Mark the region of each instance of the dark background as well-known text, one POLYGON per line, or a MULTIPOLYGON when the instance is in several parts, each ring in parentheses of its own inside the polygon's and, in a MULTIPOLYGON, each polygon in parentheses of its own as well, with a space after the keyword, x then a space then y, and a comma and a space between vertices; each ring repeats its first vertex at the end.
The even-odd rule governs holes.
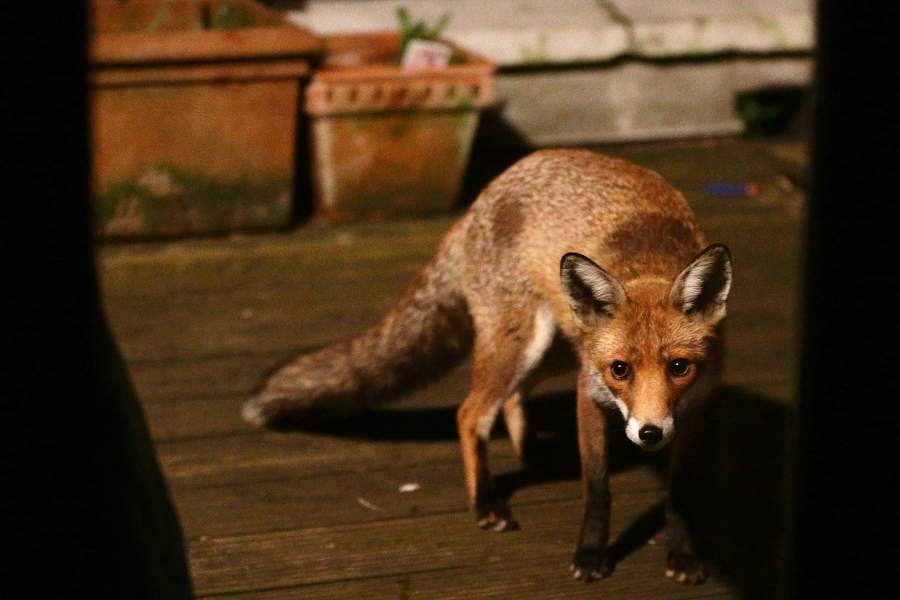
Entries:
MULTIPOLYGON (((4 462, 6 541, 20 559, 8 565, 7 589, 22 585, 31 592, 21 597, 121 597, 121 590, 132 584, 136 598, 148 572, 147 529, 133 521, 133 498, 121 492, 144 466, 130 462, 115 396, 128 389, 110 385, 109 348, 98 301, 88 224, 86 122, 84 72, 84 8, 79 2, 22 4, 5 12, 2 105, 5 147, 2 237, 6 264, 4 334, 6 357, 4 462)), ((896 338, 898 229, 895 214, 899 99, 895 75, 897 10, 887 3, 863 10, 858 3, 820 3, 819 40, 808 265, 806 285, 795 533, 795 597, 860 596, 893 584, 898 534, 897 452, 898 411, 896 338)))

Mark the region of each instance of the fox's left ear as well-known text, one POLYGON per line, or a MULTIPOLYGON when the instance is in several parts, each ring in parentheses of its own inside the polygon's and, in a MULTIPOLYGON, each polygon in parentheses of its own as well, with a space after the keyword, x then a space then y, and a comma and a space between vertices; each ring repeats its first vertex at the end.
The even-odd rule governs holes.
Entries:
POLYGON ((730 253, 724 244, 714 244, 703 250, 680 274, 675 280, 670 290, 670 300, 674 306, 687 315, 695 315, 705 319, 717 321, 724 317, 726 310, 725 306, 732 279, 732 269, 730 253))

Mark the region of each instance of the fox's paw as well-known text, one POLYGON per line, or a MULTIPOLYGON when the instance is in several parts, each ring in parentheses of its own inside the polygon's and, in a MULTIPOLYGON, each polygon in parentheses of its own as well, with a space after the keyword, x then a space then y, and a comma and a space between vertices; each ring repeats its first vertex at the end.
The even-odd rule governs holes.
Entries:
POLYGON ((689 554, 673 551, 668 554, 666 576, 673 579, 677 582, 686 585, 694 585, 702 583, 706 578, 708 574, 706 565, 699 559, 689 554))
POLYGON ((586 582, 602 579, 609 576, 611 572, 607 559, 606 552, 594 550, 577 550, 570 567, 573 578, 586 582))
POLYGON ((479 528, 495 532, 502 532, 511 531, 519 529, 519 524, 513 518, 509 509, 504 502, 493 502, 486 506, 476 509, 476 521, 479 528))

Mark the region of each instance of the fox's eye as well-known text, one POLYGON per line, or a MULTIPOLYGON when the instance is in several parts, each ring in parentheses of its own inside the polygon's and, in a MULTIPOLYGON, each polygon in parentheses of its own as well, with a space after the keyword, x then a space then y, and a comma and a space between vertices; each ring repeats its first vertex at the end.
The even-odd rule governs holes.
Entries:
POLYGON ((621 361, 614 361, 611 365, 610 369, 612 374, 615 379, 622 380, 628 377, 630 371, 630 367, 628 363, 621 361))
POLYGON ((683 377, 687 375, 691 369, 692 363, 685 359, 675 359, 670 362, 668 368, 671 375, 675 377, 683 377))

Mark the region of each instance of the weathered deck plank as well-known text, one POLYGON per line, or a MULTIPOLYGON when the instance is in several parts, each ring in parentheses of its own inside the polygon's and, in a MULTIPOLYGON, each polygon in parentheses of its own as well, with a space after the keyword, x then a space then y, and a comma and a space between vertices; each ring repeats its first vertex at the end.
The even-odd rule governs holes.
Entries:
MULTIPOLYGON (((391 520, 449 513, 456 513, 460 523, 475 526, 467 507, 462 481, 462 468, 457 459, 443 463, 373 469, 332 474, 204 487, 178 488, 177 492, 185 508, 181 514, 186 536, 191 539, 232 536, 272 531, 282 531, 391 520), (420 488, 413 492, 400 492, 400 485, 415 483, 420 488)), ((542 480, 535 474, 527 485, 516 490, 511 499, 511 508, 580 498, 580 482, 574 477, 542 480)), ((614 475, 611 483, 617 493, 632 493, 661 490, 662 474, 649 466, 640 466, 614 475)), ((516 461, 506 456, 494 456, 491 464, 500 482, 524 478, 516 461)))
MULTIPOLYGON (((522 574, 522 569, 510 565, 530 559, 532 565, 550 563, 559 574, 554 576, 551 569, 542 569, 550 578, 573 587, 566 569, 580 521, 581 505, 580 499, 566 499, 547 504, 520 506, 517 514, 523 529, 500 536, 479 530, 473 523, 454 514, 423 515, 411 518, 350 525, 210 539, 191 544, 191 561, 194 566, 194 579, 199 593, 218 593, 251 590, 261 585, 287 586, 402 573, 414 573, 438 569, 471 569, 495 563, 494 578, 505 569, 522 574)), ((661 490, 633 494, 619 493, 613 500, 613 540, 642 515, 658 506, 665 496, 661 490)), ((631 578, 626 575, 632 569, 642 570, 642 554, 651 554, 660 588, 673 586, 663 578, 665 552, 654 543, 627 557, 619 565, 623 575, 618 586, 611 577, 610 586, 619 587, 631 578)), ((714 582, 708 587, 721 589, 721 584, 714 582)))
POLYGON ((607 598, 611 597, 646 598, 669 598, 678 600, 735 598, 733 591, 724 591, 719 587, 702 586, 691 588, 676 586, 666 581, 641 581, 625 589, 625 585, 612 586, 613 578, 587 585, 569 580, 564 577, 549 578, 542 574, 545 562, 525 559, 507 565, 456 569, 441 569, 411 574, 403 574, 322 584, 234 594, 201 596, 205 598, 234 598, 240 600, 326 600, 357 600, 361 598, 377 600, 440 599, 456 600, 481 599, 566 600, 570 598, 607 598))
POLYGON ((387 465, 403 467, 453 461, 457 459, 458 449, 452 440, 447 439, 436 441, 410 439, 406 440, 348 438, 337 440, 329 436, 300 433, 288 434, 265 432, 257 434, 183 440, 159 445, 158 451, 165 475, 173 486, 196 485, 223 485, 228 483, 262 481, 314 476, 347 471, 365 472, 366 468, 387 465))

